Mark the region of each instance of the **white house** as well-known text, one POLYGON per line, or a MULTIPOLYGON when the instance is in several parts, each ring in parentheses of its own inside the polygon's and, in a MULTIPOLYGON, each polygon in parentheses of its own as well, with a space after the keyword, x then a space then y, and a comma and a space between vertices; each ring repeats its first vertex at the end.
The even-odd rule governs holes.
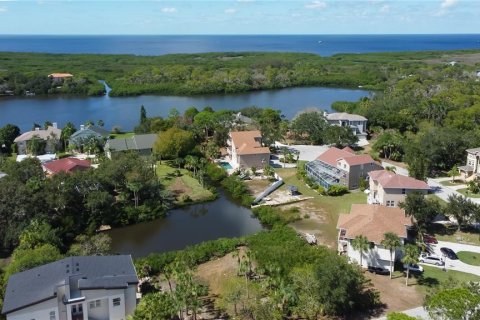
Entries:
POLYGON ((473 149, 468 149, 466 150, 467 154, 466 164, 463 166, 458 167, 463 179, 467 180, 471 180, 476 179, 479 175, 480 177, 480 148, 471 148, 473 149))
POLYGON ((343 113, 325 113, 325 117, 327 121, 330 125, 335 125, 343 127, 347 127, 352 130, 353 134, 357 136, 359 140, 367 140, 367 134, 366 129, 368 120, 364 117, 359 115, 342 112, 343 113))
MULTIPOLYGON (((353 261, 360 263, 360 252, 352 247, 352 241, 356 236, 362 235, 366 237, 370 243, 370 248, 362 257, 362 263, 363 267, 374 266, 381 267, 385 269, 389 269, 390 263, 390 251, 381 245, 385 233, 391 232, 397 235, 401 239, 402 245, 408 237, 408 229, 412 227, 413 223, 411 218, 406 216, 403 209, 383 206, 364 204, 353 204, 351 208, 350 214, 340 214, 337 227, 339 231, 338 238, 338 250, 341 254, 345 254, 353 261)), ((399 247, 393 254, 393 261, 400 260, 402 256, 402 252, 399 247)))
POLYGON ((254 166, 258 169, 262 169, 264 165, 269 164, 270 154, 269 148, 262 145, 262 137, 260 131, 254 130, 256 131, 246 131, 230 132, 227 142, 227 151, 230 159, 230 163, 234 169, 239 168, 249 169, 254 166))
POLYGON ((368 173, 369 177, 369 190, 370 192, 367 200, 369 204, 378 204, 390 207, 397 207, 399 203, 404 201, 407 194, 414 192, 418 192, 423 194, 427 194, 430 188, 426 182, 406 176, 400 175, 390 171, 384 170, 376 170, 368 173))
POLYGON ((7 320, 126 320, 128 315, 132 315, 136 307, 136 295, 138 280, 131 256, 127 255, 120 255, 116 256, 96 256, 70 257, 22 272, 14 274, 10 277, 6 288, 2 314, 6 315, 7 320))

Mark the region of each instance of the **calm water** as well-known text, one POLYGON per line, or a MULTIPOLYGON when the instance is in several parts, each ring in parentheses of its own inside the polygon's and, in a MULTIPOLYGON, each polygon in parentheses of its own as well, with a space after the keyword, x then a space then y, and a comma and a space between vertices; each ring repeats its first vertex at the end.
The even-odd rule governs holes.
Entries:
POLYGON ((141 55, 157 55, 173 53, 189 53, 239 51, 280 51, 316 53, 325 56, 341 53, 355 53, 401 51, 472 49, 480 49, 480 35, 472 35, 246 35, 188 36, 182 35, 166 36, 36 36, 0 35, 0 51, 68 53, 132 54, 141 55))
POLYGON ((317 107, 322 109, 329 110, 332 103, 339 100, 350 101, 356 101, 360 98, 369 95, 369 91, 359 90, 311 87, 307 88, 291 88, 279 90, 260 91, 231 95, 214 95, 189 97, 181 96, 151 96, 147 95, 134 97, 92 97, 88 98, 56 97, 51 98, 43 97, 0 98, 0 128, 8 123, 16 124, 23 131, 31 130, 33 123, 43 124, 47 120, 58 123, 62 127, 69 121, 73 122, 77 127, 88 120, 103 120, 107 129, 118 125, 124 130, 132 130, 134 126, 138 124, 140 106, 144 105, 147 111, 148 116, 168 116, 169 110, 174 107, 181 113, 191 106, 195 106, 199 109, 209 106, 215 109, 239 109, 247 106, 270 107, 281 110, 287 118, 291 118, 300 111, 310 107, 317 107))
POLYGON ((130 254, 135 257, 145 256, 153 252, 163 252, 182 249, 189 245, 225 237, 238 237, 251 234, 262 230, 262 226, 256 218, 252 217, 251 211, 228 200, 222 191, 220 198, 210 203, 192 205, 185 208, 172 210, 167 218, 112 230, 108 232, 112 239, 112 247, 115 253, 130 254))

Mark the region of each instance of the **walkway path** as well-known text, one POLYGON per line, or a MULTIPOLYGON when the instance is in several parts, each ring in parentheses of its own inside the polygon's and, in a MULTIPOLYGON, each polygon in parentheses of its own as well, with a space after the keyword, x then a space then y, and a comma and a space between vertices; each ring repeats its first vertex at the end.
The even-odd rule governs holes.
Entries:
MULTIPOLYGON (((422 307, 416 307, 418 308, 414 308, 400 312, 416 318, 426 320, 432 320, 429 316, 427 311, 422 307)), ((375 319, 376 320, 385 320, 388 318, 384 317, 383 317, 375 319)))

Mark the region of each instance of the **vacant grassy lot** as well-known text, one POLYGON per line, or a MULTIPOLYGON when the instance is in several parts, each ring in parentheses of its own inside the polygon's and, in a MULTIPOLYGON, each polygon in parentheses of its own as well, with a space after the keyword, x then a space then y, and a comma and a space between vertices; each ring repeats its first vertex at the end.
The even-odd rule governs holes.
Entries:
POLYGON ((464 189, 459 189, 456 191, 467 197, 474 198, 480 198, 480 194, 475 194, 471 192, 468 192, 468 188, 462 188, 464 189))
POLYGON ((190 176, 190 172, 185 169, 180 169, 180 175, 177 175, 177 169, 171 167, 165 164, 157 164, 157 175, 165 186, 176 195, 177 203, 181 204, 186 203, 185 198, 187 195, 192 201, 197 202, 204 201, 210 199, 213 195, 211 191, 202 187, 198 180, 190 176))
POLYGON ((453 183, 452 180, 448 180, 446 181, 441 181, 440 184, 446 186, 457 186, 463 184, 464 184, 466 183, 460 180, 455 180, 453 183))
POLYGON ((461 251, 456 253, 459 259, 463 262, 467 264, 478 266, 480 266, 480 254, 478 253, 471 252, 467 251, 461 251))
POLYGON ((454 234, 450 235, 445 235, 435 234, 435 236, 438 240, 445 241, 460 243, 475 245, 479 245, 480 247, 480 233, 471 232, 456 231, 454 234))
POLYGON ((294 223, 294 227, 309 229, 318 229, 321 234, 321 241, 330 246, 335 246, 337 239, 337 233, 336 226, 339 214, 349 212, 352 204, 359 203, 366 203, 367 195, 362 192, 354 192, 338 197, 323 196, 311 189, 302 181, 297 178, 295 168, 287 169, 276 169, 276 172, 284 179, 285 183, 280 189, 286 189, 287 184, 297 186, 299 192, 304 196, 311 196, 315 198, 294 204, 296 206, 300 208, 302 216, 306 214, 312 218, 294 223))

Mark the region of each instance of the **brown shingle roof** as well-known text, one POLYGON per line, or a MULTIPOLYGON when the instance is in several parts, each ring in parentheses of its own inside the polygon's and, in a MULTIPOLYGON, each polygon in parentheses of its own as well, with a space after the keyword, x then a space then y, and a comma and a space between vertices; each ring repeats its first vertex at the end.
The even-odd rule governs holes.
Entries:
POLYGON ((343 149, 339 149, 335 147, 331 147, 317 158, 319 160, 328 164, 332 166, 337 166, 337 160, 341 159, 345 160, 350 166, 371 163, 375 162, 370 155, 356 155, 351 148, 346 147, 343 149))
POLYGON ((66 78, 73 77, 73 75, 69 73, 53 73, 48 75, 49 77, 58 78, 66 78))
POLYGON ((345 238, 352 239, 359 235, 363 235, 370 241, 379 244, 384 238, 384 233, 391 232, 402 238, 407 238, 407 232, 406 228, 413 225, 412 219, 406 216, 404 210, 394 207, 389 207, 377 205, 361 204, 353 204, 351 209, 350 214, 340 214, 336 229, 344 229, 346 232, 344 236, 345 238))
POLYGON ((375 181, 377 181, 383 188, 398 189, 417 189, 428 190, 429 188, 428 184, 423 181, 415 179, 411 177, 400 175, 390 171, 384 170, 378 170, 369 172, 369 176, 375 181))
POLYGON ((261 135, 260 131, 256 130, 254 131, 250 131, 230 132, 231 137, 236 149, 237 155, 258 154, 270 154, 270 151, 268 147, 263 147, 261 144, 261 135))

